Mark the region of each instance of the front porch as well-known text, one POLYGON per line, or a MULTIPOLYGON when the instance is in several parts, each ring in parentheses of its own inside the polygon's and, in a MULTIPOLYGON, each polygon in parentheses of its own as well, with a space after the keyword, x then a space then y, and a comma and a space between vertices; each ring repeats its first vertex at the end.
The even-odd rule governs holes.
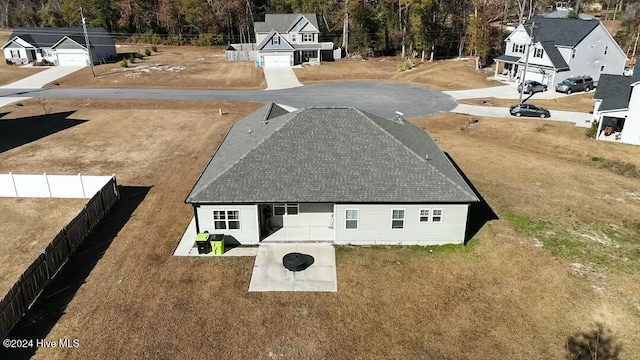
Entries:
POLYGON ((494 59, 496 65, 495 67, 494 78, 501 81, 505 82, 514 83, 518 81, 519 73, 519 67, 518 62, 521 58, 514 56, 504 55, 494 59))
POLYGON ((260 244, 279 243, 295 243, 306 242, 304 243, 312 242, 333 243, 334 239, 334 229, 326 227, 316 227, 311 226, 307 227, 282 227, 274 231, 263 239, 261 240, 260 244))

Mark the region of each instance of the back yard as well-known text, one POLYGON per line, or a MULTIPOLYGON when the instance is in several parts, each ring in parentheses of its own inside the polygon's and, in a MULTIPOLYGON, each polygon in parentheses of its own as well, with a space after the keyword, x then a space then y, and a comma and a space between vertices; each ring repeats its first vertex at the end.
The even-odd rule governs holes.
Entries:
MULTIPOLYGON (((612 343, 622 345, 621 359, 633 359, 640 351, 640 270, 640 225, 636 216, 640 202, 640 148, 585 139, 583 129, 554 122, 485 118, 467 127, 465 115, 444 114, 412 121, 430 132, 444 150, 449 153, 500 217, 485 226, 466 247, 417 248, 341 247, 337 250, 338 293, 247 293, 253 258, 178 258, 171 255, 193 212, 183 200, 231 124, 260 105, 254 104, 205 102, 57 100, 49 102, 55 112, 75 110, 71 118, 89 120, 0 154, 0 171, 117 174, 120 185, 150 187, 149 192, 117 235, 46 338, 80 338, 79 349, 43 348, 34 353, 37 359, 121 358, 323 359, 562 359, 569 337, 592 330, 600 322, 612 333, 612 343), (215 112, 220 106, 229 113, 221 117, 215 112)), ((6 118, 25 117, 43 112, 36 101, 26 101, 23 107, 10 106, 6 118)))
POLYGON ((266 85, 263 70, 255 67, 253 62, 226 62, 223 47, 170 46, 157 46, 158 52, 153 52, 151 45, 127 44, 120 44, 117 49, 119 56, 128 59, 133 53, 145 54, 145 49, 149 50, 152 54, 141 59, 136 59, 126 67, 122 67, 120 62, 100 65, 95 66, 96 77, 94 78, 89 67, 85 68, 59 80, 47 87, 104 88, 114 87, 185 88, 220 89, 264 89, 266 85))

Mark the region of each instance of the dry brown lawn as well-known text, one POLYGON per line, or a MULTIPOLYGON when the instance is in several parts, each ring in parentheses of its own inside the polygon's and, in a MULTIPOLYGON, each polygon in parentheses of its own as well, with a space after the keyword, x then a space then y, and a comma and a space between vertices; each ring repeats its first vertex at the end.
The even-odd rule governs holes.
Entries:
MULTIPOLYGON (((172 46, 158 46, 158 52, 137 60, 127 68, 121 67, 119 63, 113 63, 95 66, 96 77, 94 78, 89 67, 85 68, 46 86, 46 87, 105 88, 115 87, 126 88, 146 87, 151 88, 191 88, 214 89, 261 89, 266 88, 266 82, 262 68, 255 68, 254 63, 250 61, 226 62, 224 55, 224 48, 216 47, 172 46)), ((117 48, 119 55, 138 52, 144 54, 144 48, 151 50, 150 45, 124 44, 117 48)))
MULTIPOLYGON (((45 68, 36 68, 32 67, 26 68, 20 68, 19 66, 7 65, 3 58, 0 62, 0 86, 6 85, 34 74, 44 70, 45 68)), ((11 32, 9 31, 0 31, 0 46, 4 45, 9 39, 11 32)))
POLYGON ((2 271, 0 273, 0 299, 5 295, 28 266, 42 253, 53 238, 63 228, 80 212, 86 203, 88 199, 44 199, 22 198, 0 198, 0 250, 0 261, 2 271))
MULTIPOLYGON (((97 264, 47 338, 80 338, 79 349, 38 349, 35 359, 125 358, 316 359, 563 359, 567 336, 592 329, 595 322, 603 322, 622 346, 621 359, 633 359, 640 351, 639 273, 598 268, 580 273, 573 270, 571 259, 551 256, 550 250, 509 221, 511 214, 548 221, 555 226, 579 229, 585 224, 611 223, 622 227, 624 221, 637 221, 638 199, 630 195, 640 187, 640 179, 594 166, 593 156, 640 165, 640 148, 585 139, 584 130, 565 124, 524 120, 482 118, 463 132, 461 128, 468 116, 447 114, 412 121, 428 130, 463 170, 501 218, 486 225, 469 246, 431 252, 412 248, 337 248, 338 293, 247 293, 253 258, 188 258, 171 256, 193 212, 182 202, 231 124, 260 105, 235 103, 69 100, 52 102, 55 111, 77 110, 73 117, 87 122, 0 154, 0 170, 55 172, 115 173, 121 185, 153 187, 97 264), (230 114, 220 117, 210 109, 227 108, 230 114), (146 241, 153 228, 153 247, 146 241)), ((11 107, 15 117, 41 111, 38 103, 26 102, 24 108, 11 107)))
MULTIPOLYGON (((574 111, 581 112, 587 112, 592 111, 594 106, 593 93, 583 93, 585 94, 574 95, 553 99, 535 99, 535 95, 531 99, 527 100, 527 103, 534 104, 552 110, 574 111)), ((476 105, 485 105, 485 100, 490 106, 501 107, 508 107, 518 102, 512 99, 499 99, 490 97, 488 98, 468 99, 460 100, 456 100, 460 103, 476 105)))
POLYGON ((295 74, 302 83, 308 83, 328 81, 353 80, 377 80, 406 82, 421 85, 440 90, 459 90, 503 85, 499 82, 486 79, 494 73, 492 69, 475 70, 475 63, 471 60, 441 60, 433 62, 417 63, 416 67, 410 70, 400 71, 399 66, 403 63, 398 57, 382 57, 365 60, 344 59, 333 62, 326 62, 319 66, 306 66, 302 68, 294 69, 295 74))

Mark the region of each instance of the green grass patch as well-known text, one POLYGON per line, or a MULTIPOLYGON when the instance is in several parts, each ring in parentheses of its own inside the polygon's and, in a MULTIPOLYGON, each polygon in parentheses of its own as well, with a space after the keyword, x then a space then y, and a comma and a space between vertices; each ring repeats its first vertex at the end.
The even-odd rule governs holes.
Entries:
POLYGON ((640 273, 640 223, 624 223, 620 225, 604 224, 596 224, 567 226, 562 224, 533 220, 521 215, 510 213, 505 216, 516 229, 542 242, 543 246, 552 256, 564 258, 605 270, 611 270, 626 273, 640 273))

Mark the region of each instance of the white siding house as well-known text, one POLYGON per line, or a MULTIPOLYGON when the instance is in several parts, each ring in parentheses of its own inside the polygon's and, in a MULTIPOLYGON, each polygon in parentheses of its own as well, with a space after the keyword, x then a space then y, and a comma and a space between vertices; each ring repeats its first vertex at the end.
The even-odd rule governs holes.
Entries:
POLYGON ((627 59, 625 54, 601 22, 596 19, 574 19, 534 17, 517 27, 505 40, 506 49, 505 54, 496 58, 495 77, 517 81, 531 80, 538 81, 551 87, 567 78, 582 75, 589 75, 597 82, 601 74, 622 74, 627 59), (524 70, 527 59, 526 54, 530 45, 526 75, 524 70))
POLYGON ((196 183, 185 201, 194 206, 197 232, 223 233, 241 244, 281 241, 320 241, 344 244, 436 245, 466 242, 469 205, 481 201, 448 158, 428 134, 404 120, 389 120, 352 108, 311 108, 290 112, 272 103, 234 124, 196 183))

